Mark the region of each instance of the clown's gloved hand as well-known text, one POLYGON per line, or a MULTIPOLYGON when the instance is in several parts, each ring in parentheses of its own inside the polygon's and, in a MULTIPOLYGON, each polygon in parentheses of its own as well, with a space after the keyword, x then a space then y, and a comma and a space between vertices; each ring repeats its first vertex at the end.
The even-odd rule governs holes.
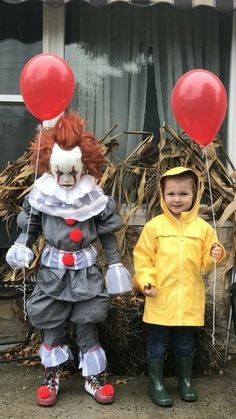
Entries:
POLYGON ((124 267, 122 263, 117 263, 109 266, 105 277, 106 287, 109 294, 115 294, 120 293, 127 292, 132 290, 132 278, 128 270, 124 267))
POLYGON ((11 246, 7 252, 6 256, 6 260, 9 265, 14 269, 19 268, 29 267, 34 258, 34 255, 31 249, 20 243, 15 243, 15 244, 11 246))

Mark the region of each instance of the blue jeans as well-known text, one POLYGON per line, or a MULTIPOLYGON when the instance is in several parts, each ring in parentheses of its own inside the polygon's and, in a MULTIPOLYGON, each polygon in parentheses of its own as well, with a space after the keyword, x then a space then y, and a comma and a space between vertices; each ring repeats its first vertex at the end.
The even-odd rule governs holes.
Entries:
POLYGON ((165 326, 148 324, 147 352, 148 359, 165 359, 169 346, 173 347, 174 353, 176 357, 192 357, 194 353, 194 339, 195 327, 189 326, 165 326))

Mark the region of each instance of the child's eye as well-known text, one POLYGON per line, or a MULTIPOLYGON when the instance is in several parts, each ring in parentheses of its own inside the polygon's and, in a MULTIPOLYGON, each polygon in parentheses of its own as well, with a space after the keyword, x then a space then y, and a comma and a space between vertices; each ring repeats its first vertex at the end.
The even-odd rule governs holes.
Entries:
POLYGON ((68 173, 72 176, 75 176, 77 173, 74 169, 70 172, 68 173))
POLYGON ((60 176, 64 175, 63 174, 63 172, 58 169, 57 168, 56 174, 60 176))

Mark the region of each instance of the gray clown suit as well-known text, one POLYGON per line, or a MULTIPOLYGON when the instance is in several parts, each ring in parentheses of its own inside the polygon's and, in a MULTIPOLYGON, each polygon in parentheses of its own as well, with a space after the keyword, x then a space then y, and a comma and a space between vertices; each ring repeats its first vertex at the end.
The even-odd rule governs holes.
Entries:
POLYGON ((96 259, 97 253, 93 245, 94 241, 99 237, 108 265, 120 263, 120 257, 115 233, 121 226, 121 217, 117 214, 115 203, 112 197, 106 196, 96 183, 95 178, 89 175, 83 175, 78 184, 70 195, 59 186, 52 175, 46 173, 35 182, 33 190, 25 199, 22 212, 18 215, 17 222, 22 231, 16 241, 30 248, 39 235, 43 233, 45 244, 37 277, 37 284, 27 303, 27 309, 30 320, 35 327, 43 331, 43 342, 39 351, 42 363, 46 368, 59 365, 67 361, 71 354, 68 346, 65 341, 64 324, 68 319, 75 323, 76 339, 79 349, 79 358, 83 376, 95 375, 104 371, 107 363, 105 352, 99 342, 97 327, 97 323, 102 322, 106 319, 110 303, 110 297, 104 283, 104 274, 96 259))

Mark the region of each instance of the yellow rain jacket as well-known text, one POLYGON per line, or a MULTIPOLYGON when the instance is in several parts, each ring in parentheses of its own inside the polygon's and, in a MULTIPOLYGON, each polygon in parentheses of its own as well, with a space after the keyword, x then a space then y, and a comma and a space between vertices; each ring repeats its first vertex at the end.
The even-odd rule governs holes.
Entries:
MULTIPOLYGON (((146 296, 143 321, 147 323, 171 326, 204 326, 205 296, 205 287, 201 272, 208 272, 214 268, 214 261, 210 254, 212 245, 218 241, 214 229, 204 220, 198 216, 199 205, 201 196, 200 181, 195 203, 192 209, 182 213, 179 222, 169 211, 165 203, 160 189, 163 213, 145 224, 139 239, 134 249, 134 264, 135 276, 134 281, 137 288, 142 291, 145 284, 150 283, 156 287, 157 295, 153 297, 146 296)), ((191 169, 177 167, 168 171, 161 177, 175 175, 191 169)), ((225 251, 223 247, 223 256, 217 264, 225 258, 225 251)))

